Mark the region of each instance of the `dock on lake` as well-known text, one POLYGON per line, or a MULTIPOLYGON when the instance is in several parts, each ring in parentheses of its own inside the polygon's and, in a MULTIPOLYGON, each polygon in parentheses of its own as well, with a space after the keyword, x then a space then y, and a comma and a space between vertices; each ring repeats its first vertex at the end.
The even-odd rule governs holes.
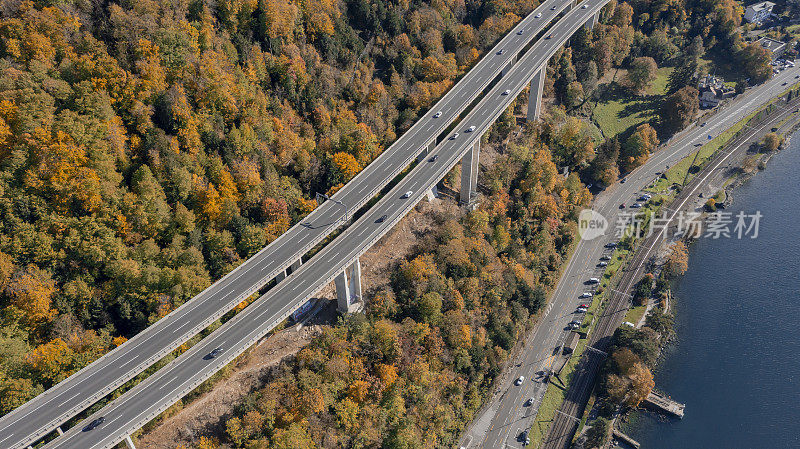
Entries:
POLYGON ((683 418, 685 405, 654 391, 651 391, 647 398, 644 400, 644 404, 659 411, 676 416, 676 417, 683 418))

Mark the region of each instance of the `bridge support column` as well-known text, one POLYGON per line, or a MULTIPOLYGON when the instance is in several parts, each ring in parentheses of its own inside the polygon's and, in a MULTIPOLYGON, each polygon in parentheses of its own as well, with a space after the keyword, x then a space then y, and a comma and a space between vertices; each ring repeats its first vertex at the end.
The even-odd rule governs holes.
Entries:
POLYGON ((505 76, 508 72, 514 65, 517 62, 518 58, 518 54, 512 58, 512 60, 502 69, 501 74, 501 76, 505 76))
POLYGON ((433 140, 423 147, 418 156, 417 155, 417 160, 418 162, 422 162, 430 152, 434 149, 436 144, 436 140, 434 138, 433 140))
POLYGON ((300 267, 302 264, 302 259, 298 259, 298 260, 291 264, 289 268, 289 273, 293 273, 297 271, 300 267))
POLYGON ((540 71, 535 74, 530 83, 529 95, 527 113, 527 121, 531 122, 539 119, 541 110, 542 96, 547 66, 545 65, 540 71))
POLYGON ((599 11, 596 13, 583 25, 585 29, 590 30, 597 24, 599 20, 599 16, 600 12, 599 11))
POLYGON ((136 449, 136 448, 129 435, 126 435, 124 440, 125 444, 128 449, 136 449))
POLYGON ((64 433, 60 426, 59 425, 56 429, 59 436, 63 435, 64 433))
POLYGON ((341 313, 353 313, 359 311, 362 307, 361 271, 360 260, 356 258, 356 261, 348 267, 339 275, 335 278, 335 282, 338 305, 338 311, 341 313))
POLYGON ((426 198, 428 201, 432 201, 436 198, 438 194, 438 190, 436 186, 437 185, 433 185, 426 193, 426 198))
POLYGON ((477 183, 480 143, 478 139, 461 160, 461 181, 460 204, 463 206, 471 209, 474 208, 477 191, 477 183))
POLYGON ((287 272, 288 271, 284 270, 278 274, 275 279, 277 283, 281 282, 283 280, 287 277, 287 272))

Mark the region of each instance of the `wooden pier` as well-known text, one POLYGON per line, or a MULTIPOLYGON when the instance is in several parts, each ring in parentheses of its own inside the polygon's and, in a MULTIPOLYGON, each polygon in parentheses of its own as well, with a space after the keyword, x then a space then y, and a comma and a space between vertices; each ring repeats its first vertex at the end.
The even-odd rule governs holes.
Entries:
POLYGON ((652 391, 644 401, 644 404, 659 411, 681 418, 683 418, 685 405, 663 395, 653 391, 652 391))
POLYGON ((617 429, 613 429, 612 432, 613 437, 619 440, 636 449, 640 449, 640 443, 635 440, 629 436, 623 433, 617 429))

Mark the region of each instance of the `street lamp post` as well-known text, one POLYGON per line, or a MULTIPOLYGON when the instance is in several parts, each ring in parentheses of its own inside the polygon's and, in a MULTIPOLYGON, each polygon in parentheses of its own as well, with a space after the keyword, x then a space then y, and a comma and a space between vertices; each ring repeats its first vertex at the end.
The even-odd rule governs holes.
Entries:
POLYGON ((344 220, 342 221, 346 222, 348 218, 348 209, 346 205, 342 202, 338 200, 334 199, 327 195, 322 193, 316 193, 316 200, 320 203, 319 199, 322 198, 325 200, 329 200, 335 203, 344 208, 344 220))

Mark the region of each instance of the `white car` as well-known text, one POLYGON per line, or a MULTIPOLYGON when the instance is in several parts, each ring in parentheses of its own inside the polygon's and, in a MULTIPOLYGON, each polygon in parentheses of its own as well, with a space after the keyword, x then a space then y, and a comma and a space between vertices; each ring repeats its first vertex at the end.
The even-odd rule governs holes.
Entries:
POLYGON ((579 297, 584 298, 589 298, 593 297, 593 293, 589 292, 585 292, 579 297))
POLYGON ((516 379, 515 384, 515 385, 519 386, 520 385, 524 382, 525 378, 524 376, 520 376, 520 377, 516 379))
POLYGON ((406 199, 410 197, 413 193, 413 191, 406 191, 402 196, 403 199, 406 199))
POLYGON ((525 406, 529 406, 533 404, 534 400, 535 399, 531 397, 527 399, 525 403, 525 406))
POLYGON ((442 114, 442 113, 443 112, 439 111, 435 113, 433 117, 435 118, 439 118, 442 114))
POLYGON ((601 256, 600 260, 603 261, 610 261, 611 259, 611 257, 607 255, 603 255, 605 256, 601 256))
POLYGON ((637 203, 635 203, 631 205, 630 208, 640 208, 642 207, 641 204, 637 203))
POLYGON ((536 14, 535 17, 536 18, 541 18, 542 14, 541 12, 540 12, 536 14))
POLYGON ((587 308, 579 307, 575 310, 579 313, 583 313, 587 311, 587 308))
POLYGON ((450 139, 453 140, 458 138, 459 134, 460 133, 456 133, 452 135, 450 139))
POLYGON ((588 8, 588 4, 585 4, 581 6, 581 9, 586 9, 588 8))
POLYGON ((470 126, 467 130, 467 132, 471 132, 475 131, 476 127, 477 126, 470 126))
POLYGON ((502 95, 506 96, 510 94, 511 90, 510 92, 510 89, 505 90, 502 94, 502 95))
POLYGON ((598 266, 603 267, 605 267, 609 264, 605 261, 602 261, 598 263, 598 266))
POLYGON ((595 284, 599 283, 599 279, 595 277, 592 277, 587 281, 591 284, 595 284))

